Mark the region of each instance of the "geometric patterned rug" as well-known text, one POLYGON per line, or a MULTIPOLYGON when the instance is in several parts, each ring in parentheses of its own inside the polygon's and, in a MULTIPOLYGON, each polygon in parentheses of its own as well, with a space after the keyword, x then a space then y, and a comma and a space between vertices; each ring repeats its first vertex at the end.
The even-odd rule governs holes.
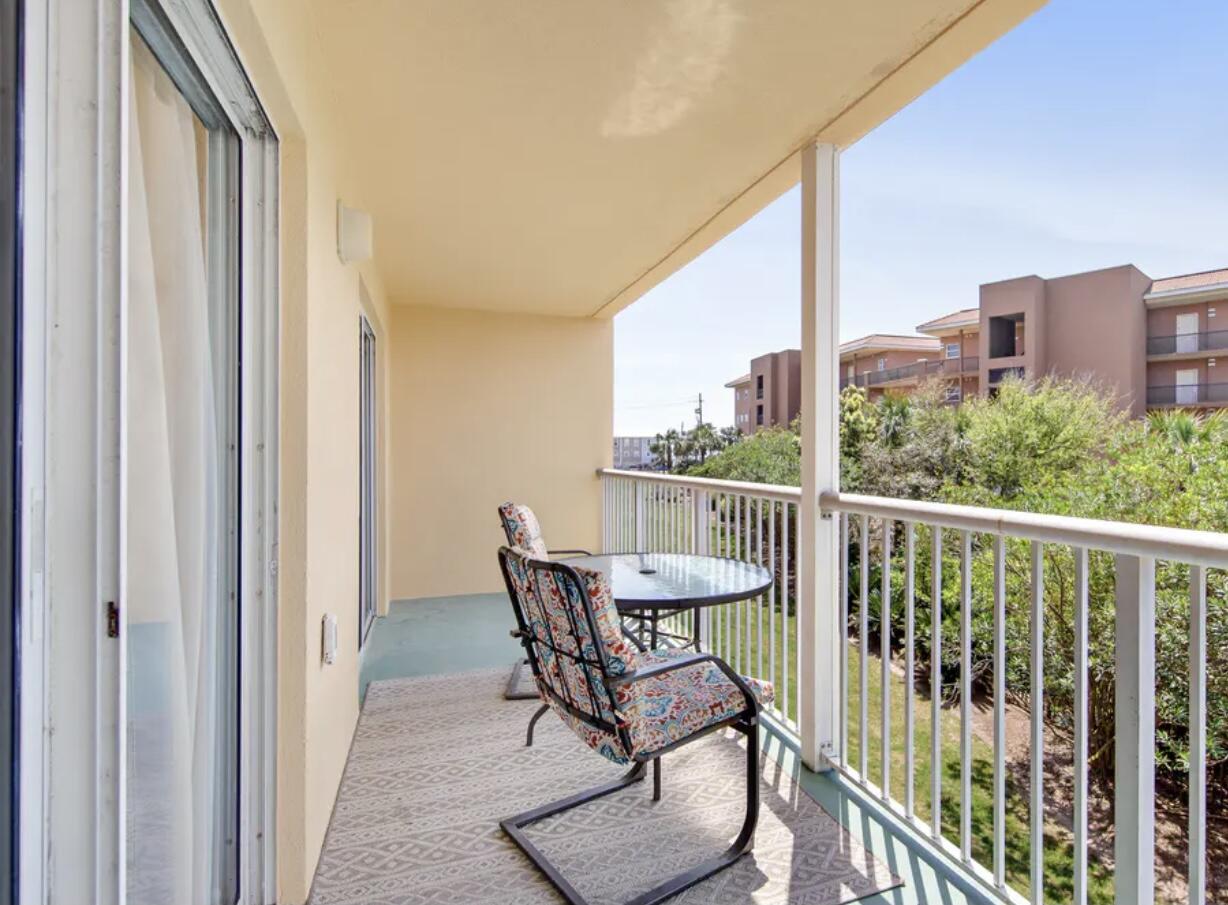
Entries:
MULTIPOLYGON (((378 682, 369 687, 309 900, 315 905, 555 905, 561 898, 499 828, 497 820, 614 778, 625 771, 591 751, 552 713, 538 723, 533 747, 524 747, 524 730, 538 703, 503 699, 508 669, 378 682)), ((711 735, 663 758, 663 800, 651 801, 651 779, 528 828, 529 835, 577 889, 594 903, 615 905, 724 850, 738 832, 744 803, 744 750, 736 733, 711 735)), ((762 777, 760 817, 752 853, 670 902, 775 905, 842 905, 902 883, 766 756, 762 777)))

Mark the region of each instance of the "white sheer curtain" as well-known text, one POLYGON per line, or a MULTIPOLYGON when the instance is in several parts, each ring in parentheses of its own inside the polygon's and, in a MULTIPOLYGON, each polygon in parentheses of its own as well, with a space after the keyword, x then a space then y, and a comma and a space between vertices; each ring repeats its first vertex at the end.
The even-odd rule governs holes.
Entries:
POLYGON ((128 621, 128 679, 127 862, 129 903, 188 904, 217 902, 226 884, 219 876, 231 790, 224 789, 227 723, 227 638, 223 626, 226 470, 220 421, 216 348, 225 348, 210 312, 203 189, 208 143, 204 127, 141 39, 133 33, 129 121, 129 268, 125 336, 124 516, 125 570, 123 599, 128 621))

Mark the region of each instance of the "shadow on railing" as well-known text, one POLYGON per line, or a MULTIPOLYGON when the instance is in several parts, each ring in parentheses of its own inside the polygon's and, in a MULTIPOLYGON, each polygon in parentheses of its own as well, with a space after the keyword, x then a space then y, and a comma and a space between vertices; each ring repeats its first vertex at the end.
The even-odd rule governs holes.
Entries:
MULTIPOLYGON (((1219 589, 1228 563, 1228 534, 827 492, 819 498, 821 514, 838 519, 839 561, 834 594, 819 592, 818 599, 834 601, 839 635, 818 655, 838 660, 838 712, 834 725, 809 725, 810 737, 831 738, 829 764, 979 889, 1007 902, 1040 901, 1047 868, 1063 870, 1077 902, 1115 886, 1117 901, 1155 902, 1157 743, 1171 760, 1173 741, 1156 730, 1157 609, 1187 608, 1188 615, 1188 880, 1194 902, 1206 888, 1207 755, 1207 609, 1209 569, 1219 589), (1069 717, 1059 728, 1069 751, 1072 839, 1059 845, 1046 836, 1046 733, 1058 713, 1069 717), (1091 784, 1093 765, 1112 809, 1096 816, 1095 834, 1115 837, 1115 873, 1092 857, 1091 784), (1008 785, 1007 708, 1026 702, 1027 751, 1008 785), (1069 631, 1070 657, 1053 657, 1052 648, 1069 631), (980 710, 990 712, 989 740, 978 730, 980 710)), ((700 625, 703 642, 742 672, 776 681, 779 698, 772 715, 792 732, 805 711, 799 711, 797 618, 804 606, 798 581, 800 490, 787 487, 602 470, 605 549, 687 550, 756 561, 772 568, 777 583, 765 598, 712 610, 700 625)))

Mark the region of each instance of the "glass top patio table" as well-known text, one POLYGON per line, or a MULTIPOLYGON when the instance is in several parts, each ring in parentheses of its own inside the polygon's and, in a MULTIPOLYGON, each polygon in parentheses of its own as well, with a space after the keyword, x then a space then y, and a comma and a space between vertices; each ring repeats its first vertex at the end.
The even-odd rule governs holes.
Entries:
POLYGON ((675 610, 722 604, 756 597, 767 591, 774 580, 767 569, 747 562, 714 556, 668 553, 626 553, 572 557, 562 560, 566 565, 602 572, 607 576, 616 605, 620 611, 675 610))

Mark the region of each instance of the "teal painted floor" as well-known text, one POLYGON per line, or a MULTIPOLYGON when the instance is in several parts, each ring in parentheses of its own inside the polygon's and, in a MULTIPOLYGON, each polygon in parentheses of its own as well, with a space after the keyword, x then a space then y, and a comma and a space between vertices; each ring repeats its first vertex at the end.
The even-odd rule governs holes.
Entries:
MULTIPOLYGON (((488 668, 506 663, 510 671, 520 647, 508 634, 513 622, 510 606, 503 593, 394 601, 387 616, 376 619, 363 651, 359 694, 365 696, 367 685, 373 681, 488 668)), ((803 766, 789 737, 765 728, 765 749, 784 765, 803 788, 905 881, 904 887, 862 901, 874 905, 989 905, 992 901, 952 874, 938 857, 882 813, 853 786, 829 774, 815 774, 803 766)))

